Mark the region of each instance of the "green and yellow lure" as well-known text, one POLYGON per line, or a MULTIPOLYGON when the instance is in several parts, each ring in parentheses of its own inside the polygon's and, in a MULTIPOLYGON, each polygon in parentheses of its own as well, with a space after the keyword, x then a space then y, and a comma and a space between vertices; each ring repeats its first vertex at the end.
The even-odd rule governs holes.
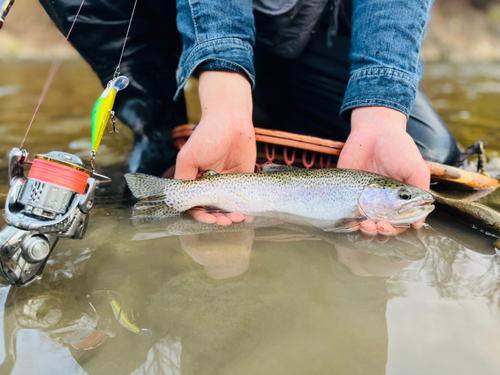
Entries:
POLYGON ((130 320, 115 299, 110 299, 110 303, 115 317, 118 322, 124 327, 130 331, 144 337, 151 337, 152 333, 150 330, 145 328, 141 329, 130 320))
POLYGON ((97 153, 105 130, 108 124, 110 117, 114 118, 113 106, 117 92, 127 87, 129 83, 129 79, 125 76, 118 76, 109 81, 106 88, 98 99, 94 107, 92 115, 92 146, 93 156, 97 153))

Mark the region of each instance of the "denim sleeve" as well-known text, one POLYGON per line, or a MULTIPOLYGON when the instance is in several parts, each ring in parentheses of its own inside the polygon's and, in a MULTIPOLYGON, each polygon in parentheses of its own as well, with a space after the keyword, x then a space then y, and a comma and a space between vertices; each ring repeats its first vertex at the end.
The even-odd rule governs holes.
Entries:
POLYGON ((252 11, 252 0, 177 0, 177 27, 183 38, 183 49, 176 74, 178 87, 175 98, 179 95, 187 80, 201 64, 204 70, 230 70, 240 72, 244 72, 253 86, 255 82, 255 73, 253 63, 253 49, 255 42, 255 32, 254 19, 252 11))
POLYGON ((353 25, 350 56, 351 64, 350 78, 341 109, 341 116, 349 122, 352 109, 365 106, 383 106, 398 110, 409 116, 414 103, 422 70, 420 56, 420 48, 426 29, 433 0, 354 0, 352 21, 353 25))

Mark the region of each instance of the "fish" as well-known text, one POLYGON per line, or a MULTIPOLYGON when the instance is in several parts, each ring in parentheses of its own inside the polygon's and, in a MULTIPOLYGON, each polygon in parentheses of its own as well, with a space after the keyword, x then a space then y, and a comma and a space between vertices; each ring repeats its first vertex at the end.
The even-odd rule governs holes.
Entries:
POLYGON ((456 219, 488 235, 498 238, 500 238, 500 213, 494 209, 477 202, 475 202, 463 199, 456 199, 447 197, 432 190, 431 193, 435 199, 436 204, 442 211, 456 219))
POLYGON ((111 116, 114 116, 113 107, 117 92, 122 90, 128 86, 130 80, 125 76, 118 76, 109 81, 106 88, 98 99, 93 109, 92 118, 92 150, 97 153, 105 130, 111 116))
POLYGON ((377 222, 385 221, 397 227, 406 226, 426 217, 434 208, 434 199, 430 193, 424 190, 384 176, 364 171, 345 169, 281 169, 273 166, 271 172, 230 174, 219 174, 213 171, 204 172, 201 179, 193 180, 164 179, 139 173, 129 173, 124 176, 133 195, 140 200, 134 207, 132 221, 160 219, 175 216, 192 208, 201 207, 210 212, 239 212, 246 215, 277 218, 285 221, 314 226, 326 231, 345 232, 353 231, 359 223, 367 219, 377 222))

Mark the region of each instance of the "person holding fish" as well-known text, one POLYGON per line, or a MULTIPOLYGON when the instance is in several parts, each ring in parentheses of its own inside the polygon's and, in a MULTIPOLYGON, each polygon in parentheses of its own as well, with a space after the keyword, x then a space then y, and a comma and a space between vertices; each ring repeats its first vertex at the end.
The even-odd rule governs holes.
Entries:
MULTIPOLYGON (((419 52, 430 13, 432 0, 410 2, 402 0, 306 0, 302 1, 242 0, 171 1, 141 0, 137 6, 121 68, 122 73, 130 79, 130 86, 116 97, 115 115, 135 132, 135 145, 128 162, 132 171, 159 175, 176 162, 175 179, 191 180, 207 169, 221 173, 242 173, 254 171, 256 148, 253 124, 291 132, 345 141, 337 166, 377 173, 428 190, 431 177, 423 159, 452 165, 458 157, 459 151, 455 140, 418 88, 421 71, 419 52), (172 128, 187 122, 183 90, 189 76, 198 76, 202 117, 195 131, 178 155, 168 141, 172 128)), ((97 2, 84 5, 70 40, 97 73, 104 85, 110 80, 134 2, 97 2)), ((81 0, 63 0, 56 3, 40 0, 62 32, 67 33, 81 0)), ((365 220, 357 228, 369 235, 395 235, 400 229, 385 221, 365 220)), ((242 213, 216 214, 196 210, 193 215, 202 222, 225 224, 244 220, 242 213)))

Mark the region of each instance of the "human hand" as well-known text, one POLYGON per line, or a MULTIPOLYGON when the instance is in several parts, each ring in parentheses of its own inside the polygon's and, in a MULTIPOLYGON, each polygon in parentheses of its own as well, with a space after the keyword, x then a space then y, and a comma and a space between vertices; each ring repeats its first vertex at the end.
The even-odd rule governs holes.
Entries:
MULTIPOLYGON (((430 187, 430 172, 423 159, 414 141, 406 132, 406 116, 401 112, 385 107, 361 107, 353 110, 351 120, 351 132, 341 152, 337 166, 341 168, 357 169, 380 174, 418 187, 428 191, 430 187)), ((366 220, 360 224, 359 230, 369 235, 375 235, 379 234, 389 236, 398 234, 407 228, 395 228, 390 224, 384 221, 376 223, 370 220, 366 220)), ((420 228, 424 219, 412 225, 420 228)))
MULTIPOLYGON (((256 153, 255 133, 252 121, 252 101, 250 84, 246 78, 238 73, 214 71, 206 71, 201 74, 199 80, 199 92, 202 111, 202 119, 189 139, 178 154, 174 179, 191 180, 199 177, 204 170, 213 170, 219 173, 246 173, 253 172, 255 167, 256 153)), ((191 210, 190 213, 201 222, 225 225, 246 220, 241 213, 219 214, 208 213, 204 210, 191 210)))
POLYGON ((180 243, 184 251, 197 263, 204 266, 208 276, 215 279, 226 279, 238 276, 246 272, 249 266, 251 252, 254 239, 254 229, 237 232, 222 232, 194 235, 183 235, 179 236, 180 243))
POLYGON ((354 275, 365 277, 375 276, 382 277, 389 277, 396 274, 413 263, 412 261, 402 261, 398 262, 382 256, 367 253, 359 250, 336 245, 337 254, 339 262, 348 267, 354 275))

